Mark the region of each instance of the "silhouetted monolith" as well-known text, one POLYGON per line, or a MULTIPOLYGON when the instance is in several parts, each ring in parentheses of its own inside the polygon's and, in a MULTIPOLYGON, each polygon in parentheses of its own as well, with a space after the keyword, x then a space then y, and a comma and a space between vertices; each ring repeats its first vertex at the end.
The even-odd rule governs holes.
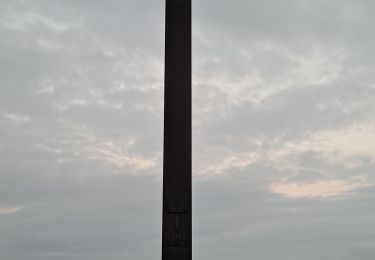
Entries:
POLYGON ((191 174, 191 0, 166 0, 165 66, 164 121, 164 141, 163 174, 163 212, 162 235, 162 260, 192 260, 192 210, 191 191, 192 187, 191 174))

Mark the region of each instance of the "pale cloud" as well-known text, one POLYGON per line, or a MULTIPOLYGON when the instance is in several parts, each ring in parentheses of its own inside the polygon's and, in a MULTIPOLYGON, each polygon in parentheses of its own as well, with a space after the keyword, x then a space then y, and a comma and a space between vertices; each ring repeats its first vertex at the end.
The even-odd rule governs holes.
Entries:
POLYGON ((345 62, 346 54, 345 49, 331 48, 326 49, 321 47, 317 46, 311 52, 306 55, 301 55, 291 58, 295 60, 296 65, 293 71, 290 78, 292 80, 290 85, 301 86, 311 86, 331 83, 338 79, 342 76, 343 63, 345 62))
POLYGON ((375 149, 373 145, 375 142, 375 123, 372 121, 366 121, 364 122, 359 122, 349 126, 315 132, 303 140, 295 142, 287 142, 283 144, 281 148, 275 149, 268 154, 271 160, 276 160, 287 157, 289 155, 295 153, 300 153, 310 151, 321 153, 330 158, 330 155, 335 156, 341 156, 344 161, 351 157, 361 157, 365 156, 375 158, 375 149))
MULTIPOLYGON (((375 22, 372 12, 375 4, 371 1, 332 0, 300 1, 201 0, 193 3, 193 141, 194 259, 235 259, 328 260, 373 260, 374 250, 368 242, 374 240, 374 216, 373 203, 374 199, 375 139, 374 38, 371 33, 375 22)), ((2 204, 0 223, 0 258, 40 260, 55 258, 66 260, 136 259, 143 260, 160 257, 162 176, 164 43, 164 0, 129 1, 13 0, 0 2, 0 195, 2 204), (25 205, 25 209, 17 209, 17 205, 25 205)))
POLYGON ((51 143, 38 144, 38 149, 47 153, 54 154, 57 158, 57 162, 62 163, 77 160, 86 160, 103 163, 112 169, 117 169, 113 172, 143 172, 151 170, 157 166, 158 154, 154 155, 151 159, 144 156, 130 152, 131 148, 136 144, 136 139, 130 137, 119 140, 108 139, 104 136, 97 135, 84 125, 70 124, 66 129, 69 134, 51 143))
POLYGON ((351 190, 361 187, 364 184, 349 181, 333 180, 324 180, 311 183, 283 183, 275 184, 271 185, 271 192, 283 195, 287 197, 296 198, 311 198, 318 197, 324 198, 333 197, 345 194, 351 190))
POLYGON ((323 131, 314 134, 307 140, 296 146, 298 146, 307 148, 323 152, 337 152, 346 156, 367 156, 375 158, 375 148, 373 144, 375 143, 375 121, 368 121, 366 122, 362 122, 356 123, 348 127, 323 131))
POLYGON ((12 8, 18 8, 15 6, 13 7, 8 7, 8 12, 3 12, 0 22, 2 27, 8 30, 17 30, 21 31, 31 27, 36 27, 40 26, 55 33, 62 33, 68 30, 82 25, 83 21, 78 18, 72 19, 57 19, 49 15, 39 12, 35 12, 23 9, 17 12, 12 8))
POLYGON ((224 157, 216 160, 218 161, 212 164, 204 167, 204 169, 199 172, 198 175, 210 175, 208 176, 222 174, 229 170, 241 170, 254 163, 257 162, 260 157, 260 154, 256 153, 242 153, 244 154, 239 154, 227 156, 228 157, 222 156, 224 157))
POLYGON ((155 167, 156 165, 155 159, 146 159, 139 156, 131 155, 129 154, 123 149, 112 141, 108 141, 106 142, 102 142, 96 143, 92 146, 86 146, 82 155, 91 160, 98 160, 106 162, 112 165, 120 168, 127 167, 133 168, 135 171, 149 170, 155 167))
POLYGON ((32 117, 24 115, 16 114, 5 114, 4 116, 15 124, 18 125, 26 124, 26 123, 30 122, 31 118, 32 117))
MULTIPOLYGON (((232 55, 227 57, 218 53, 209 60, 199 57, 198 61, 196 61, 194 78, 197 85, 204 84, 214 87, 225 93, 231 105, 237 105, 246 102, 261 103, 266 98, 284 91, 296 88, 303 88, 312 87, 324 84, 330 84, 341 79, 344 75, 343 67, 349 51, 344 48, 321 46, 313 46, 307 52, 302 54, 295 51, 276 44, 261 44, 249 49, 243 48, 239 50, 235 43, 231 45, 234 49, 232 55), (225 65, 233 58, 240 60, 238 67, 229 68, 225 65), (216 72, 208 73, 206 71, 211 72, 212 67, 216 68, 216 72), (239 74, 234 76, 235 72, 239 74)), ((214 41, 209 45, 215 45, 214 41)))
POLYGON ((10 215, 15 213, 22 209, 23 206, 11 207, 1 207, 0 205, 0 215, 10 215))

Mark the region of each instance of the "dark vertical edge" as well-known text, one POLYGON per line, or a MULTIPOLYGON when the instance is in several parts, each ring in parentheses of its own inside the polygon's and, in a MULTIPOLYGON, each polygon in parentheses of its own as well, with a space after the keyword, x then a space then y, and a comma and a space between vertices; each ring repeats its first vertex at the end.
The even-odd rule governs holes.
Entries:
POLYGON ((165 64, 164 121, 163 178, 163 205, 162 228, 162 260, 192 260, 192 200, 191 153, 192 149, 191 144, 191 58, 191 0, 166 0, 165 37, 165 64), (175 218, 178 213, 181 225, 181 231, 177 233, 174 230, 175 222, 175 218), (184 240, 174 244, 168 240, 176 234, 184 240), (176 211, 184 211, 179 213, 176 211))

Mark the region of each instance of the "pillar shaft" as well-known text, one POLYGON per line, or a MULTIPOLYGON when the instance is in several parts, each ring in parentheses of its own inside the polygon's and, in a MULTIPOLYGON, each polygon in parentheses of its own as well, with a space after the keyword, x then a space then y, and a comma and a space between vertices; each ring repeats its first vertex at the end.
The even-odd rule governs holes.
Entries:
POLYGON ((191 190, 192 185, 191 178, 191 0, 166 0, 166 21, 165 44, 165 81, 164 104, 164 145, 163 168, 163 219, 162 232, 162 260, 191 260, 192 256, 192 213, 191 190))

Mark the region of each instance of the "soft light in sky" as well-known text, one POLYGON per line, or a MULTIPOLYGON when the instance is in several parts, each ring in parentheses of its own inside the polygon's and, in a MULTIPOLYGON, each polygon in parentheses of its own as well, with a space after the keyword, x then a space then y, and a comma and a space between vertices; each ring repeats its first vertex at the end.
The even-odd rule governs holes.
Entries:
MULTIPOLYGON (((375 212, 373 204, 375 199, 375 73, 374 2, 369 0, 356 1, 346 0, 261 0, 195 0, 193 4, 193 252, 195 260, 253 259, 308 260, 372 260, 375 254, 375 212)), ((139 260, 160 259, 161 246, 164 25, 164 1, 94 0, 1 0, 0 8, 0 259, 9 260, 103 260, 139 260)))

